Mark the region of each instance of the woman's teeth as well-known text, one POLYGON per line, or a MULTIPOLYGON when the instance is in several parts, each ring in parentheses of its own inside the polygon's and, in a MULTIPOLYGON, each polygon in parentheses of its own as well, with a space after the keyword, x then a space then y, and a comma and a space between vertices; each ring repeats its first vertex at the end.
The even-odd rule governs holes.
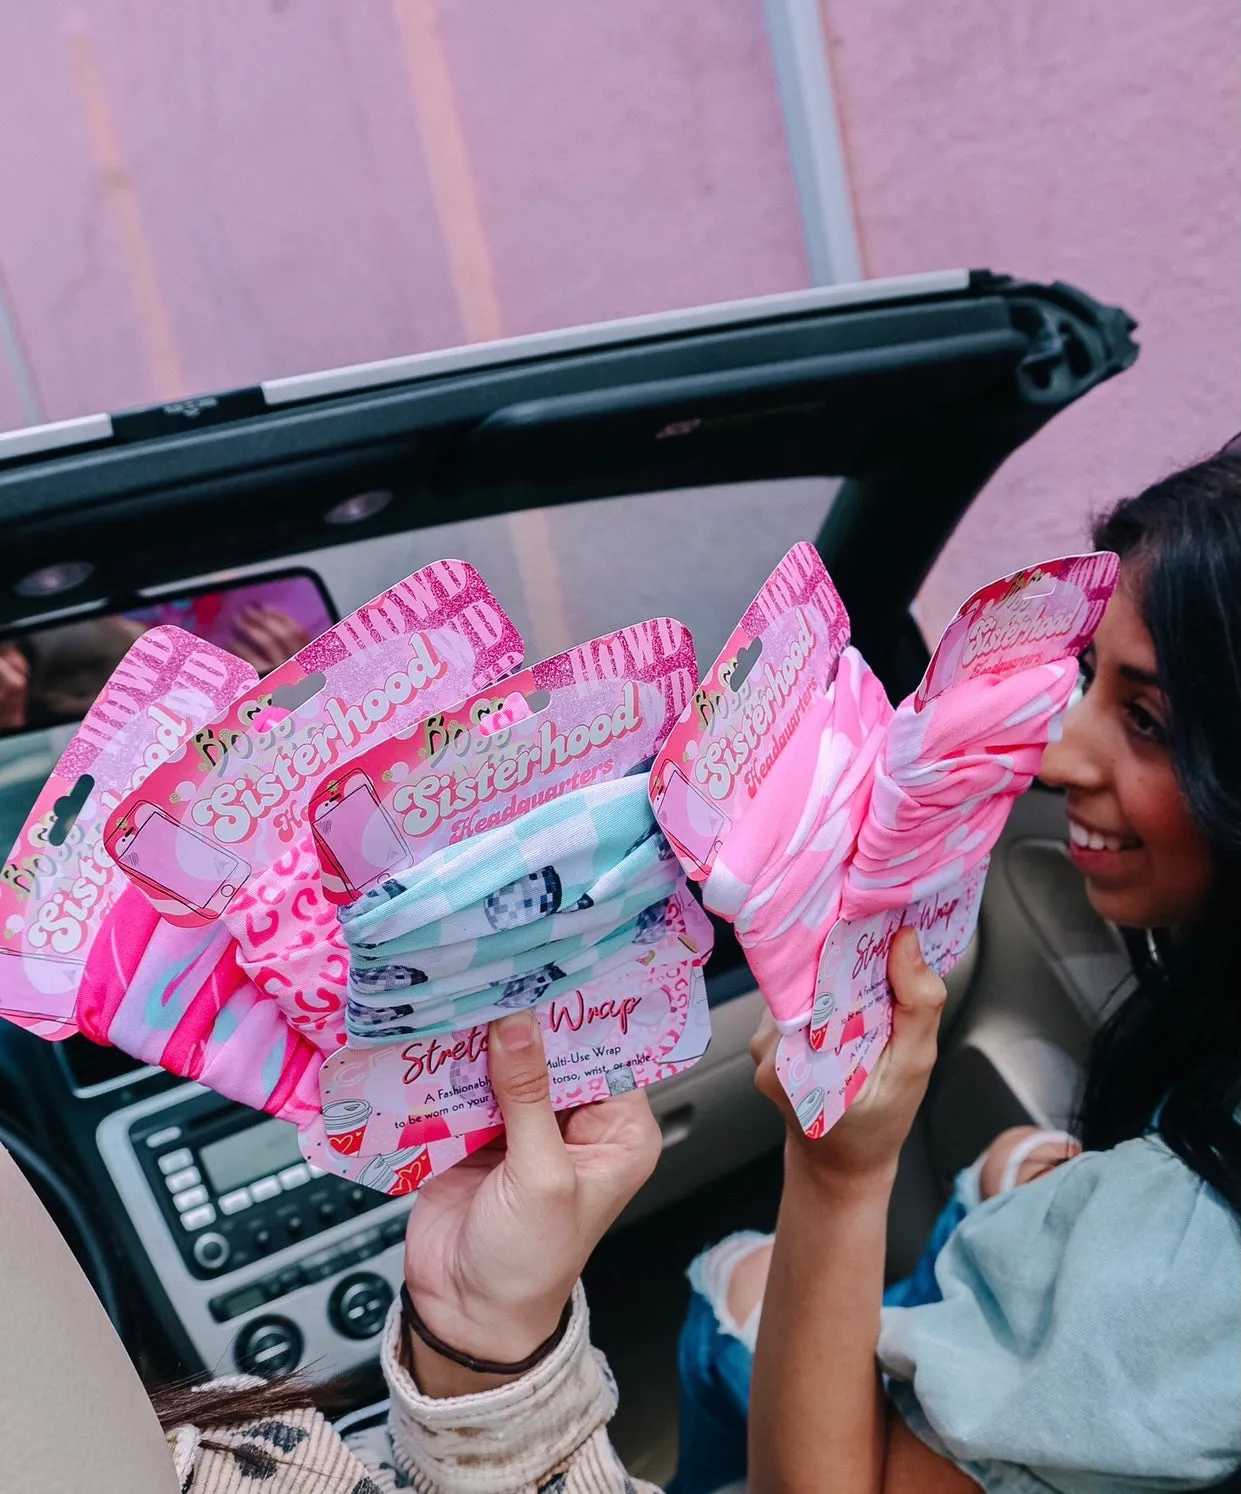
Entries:
POLYGON ((1069 826, 1070 838, 1073 844, 1081 848, 1096 851, 1118 852, 1132 848, 1133 843, 1116 836, 1108 835, 1089 829, 1074 821, 1070 821, 1069 826))

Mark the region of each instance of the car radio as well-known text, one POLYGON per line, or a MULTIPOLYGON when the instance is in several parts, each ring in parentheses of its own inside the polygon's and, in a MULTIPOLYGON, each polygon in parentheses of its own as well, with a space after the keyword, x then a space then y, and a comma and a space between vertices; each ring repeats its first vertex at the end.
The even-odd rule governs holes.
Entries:
POLYGON ((97 1145, 153 1267, 192 1344, 209 1370, 274 1375, 313 1361, 317 1375, 343 1371, 376 1356, 378 1335, 401 1280, 404 1232, 411 1199, 394 1199, 328 1174, 303 1161, 293 1125, 249 1110, 191 1083, 109 1114, 97 1128, 97 1145))

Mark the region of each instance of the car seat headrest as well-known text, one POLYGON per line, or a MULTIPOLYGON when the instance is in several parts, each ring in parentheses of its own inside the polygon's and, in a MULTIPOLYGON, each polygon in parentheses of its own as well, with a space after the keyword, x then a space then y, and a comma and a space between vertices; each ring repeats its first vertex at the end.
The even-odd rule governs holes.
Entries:
POLYGON ((41 1490, 48 1494, 76 1494, 83 1489, 124 1489, 129 1494, 177 1494, 177 1482, 168 1446, 140 1380, 90 1284, 35 1193, 9 1154, 0 1148, 0 1443, 4 1488, 41 1490))

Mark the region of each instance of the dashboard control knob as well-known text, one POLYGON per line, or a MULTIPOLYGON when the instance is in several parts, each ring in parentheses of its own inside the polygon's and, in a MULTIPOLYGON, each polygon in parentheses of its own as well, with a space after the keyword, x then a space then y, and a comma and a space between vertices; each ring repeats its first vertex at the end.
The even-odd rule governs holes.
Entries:
POLYGON ((361 1339, 371 1337, 382 1329, 393 1298, 392 1288, 385 1279, 371 1272, 362 1272, 343 1277, 333 1291, 328 1304, 328 1317, 333 1327, 346 1338, 361 1339))
POLYGON ((270 1232, 263 1227, 254 1231, 251 1237, 251 1245, 257 1255, 266 1254, 272 1247, 272 1238, 270 1232))
POLYGON ((290 1236, 295 1238, 302 1234, 304 1227, 304 1218, 299 1214, 294 1214, 287 1217, 284 1222, 286 1231, 290 1236))
POLYGON ((367 1202, 368 1189, 355 1185, 349 1188, 346 1196, 348 1204, 355 1210, 362 1208, 367 1202))
POLYGON ((204 1270, 214 1271, 220 1269, 228 1259, 231 1252, 228 1240, 219 1233, 209 1231, 196 1236, 191 1250, 195 1260, 204 1270))
POLYGON ((246 1326, 238 1336, 233 1347, 234 1361, 241 1372, 271 1378, 291 1372, 300 1360, 304 1345, 302 1333, 294 1323, 283 1317, 269 1316, 254 1320, 246 1326))

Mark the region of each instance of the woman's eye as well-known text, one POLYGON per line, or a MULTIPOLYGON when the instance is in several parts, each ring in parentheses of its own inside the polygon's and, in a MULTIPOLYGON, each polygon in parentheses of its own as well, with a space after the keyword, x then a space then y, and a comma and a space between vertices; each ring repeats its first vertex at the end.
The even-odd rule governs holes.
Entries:
POLYGON ((1137 735, 1159 745, 1166 745, 1167 735, 1165 725, 1141 704, 1134 702, 1127 707, 1127 712, 1131 726, 1137 735))

